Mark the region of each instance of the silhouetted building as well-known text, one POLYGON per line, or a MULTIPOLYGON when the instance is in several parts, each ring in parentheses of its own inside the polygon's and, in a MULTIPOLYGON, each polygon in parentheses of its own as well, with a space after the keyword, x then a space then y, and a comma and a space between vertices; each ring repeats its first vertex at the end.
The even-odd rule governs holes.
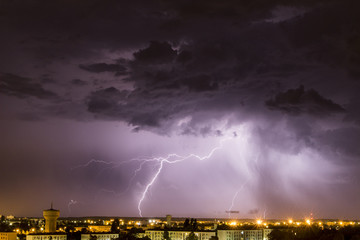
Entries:
POLYGON ((166 215, 166 220, 168 228, 169 227, 171 227, 172 223, 171 224, 172 219, 172 215, 166 215))

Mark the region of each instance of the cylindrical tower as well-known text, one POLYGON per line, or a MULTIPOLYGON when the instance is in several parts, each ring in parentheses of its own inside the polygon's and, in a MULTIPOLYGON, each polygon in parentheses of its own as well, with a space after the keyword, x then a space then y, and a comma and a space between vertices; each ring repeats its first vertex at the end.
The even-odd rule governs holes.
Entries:
POLYGON ((43 215, 45 219, 45 232, 56 232, 56 225, 57 219, 59 216, 61 211, 53 209, 53 207, 51 203, 51 208, 43 211, 43 215))

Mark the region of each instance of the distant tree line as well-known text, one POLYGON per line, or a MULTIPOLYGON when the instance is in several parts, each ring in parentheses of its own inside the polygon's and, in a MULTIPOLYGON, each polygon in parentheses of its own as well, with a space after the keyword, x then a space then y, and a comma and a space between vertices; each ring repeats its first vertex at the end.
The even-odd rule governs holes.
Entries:
POLYGON ((183 225, 183 230, 187 230, 194 231, 198 230, 198 228, 197 219, 191 218, 192 219, 186 218, 183 225))
POLYGON ((9 225, 6 221, 6 220, 5 216, 1 216, 0 221, 0 232, 7 232, 12 230, 9 225))
POLYGON ((360 240, 360 227, 348 226, 338 229, 322 229, 318 227, 314 226, 308 227, 302 227, 283 229, 275 229, 271 232, 269 236, 269 240, 360 240))

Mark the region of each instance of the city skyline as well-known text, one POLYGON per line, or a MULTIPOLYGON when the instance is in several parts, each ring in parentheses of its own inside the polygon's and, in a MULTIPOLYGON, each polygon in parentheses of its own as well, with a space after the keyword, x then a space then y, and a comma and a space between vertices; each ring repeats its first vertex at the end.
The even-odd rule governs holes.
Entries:
POLYGON ((20 1, 0 0, 0 36, 0 61, 0 189, 0 215, 37 216, 53 201, 55 208, 61 210, 61 217, 94 216, 154 217, 169 214, 179 217, 273 219, 359 219, 360 173, 360 29, 358 25, 360 4, 354 0, 281 1, 277 0, 234 1, 201 0, 196 2, 185 0, 107 1, 20 1))

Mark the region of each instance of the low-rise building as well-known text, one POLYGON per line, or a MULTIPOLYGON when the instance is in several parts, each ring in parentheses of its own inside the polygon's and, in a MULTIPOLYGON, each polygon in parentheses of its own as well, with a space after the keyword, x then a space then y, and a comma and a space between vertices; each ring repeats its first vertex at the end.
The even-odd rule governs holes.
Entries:
MULTIPOLYGON (((180 230, 178 231, 168 231, 170 239, 173 240, 185 240, 187 236, 192 232, 190 231, 184 231, 180 230)), ((146 232, 145 230, 145 235, 149 237, 152 240, 163 240, 164 230, 147 230, 146 232)), ((212 236, 216 236, 216 232, 214 231, 195 231, 194 233, 198 238, 198 240, 209 240, 212 236)))
POLYGON ((17 233, 15 232, 0 232, 0 240, 16 240, 17 238, 17 233))
POLYGON ((145 232, 139 232, 141 233, 137 233, 135 234, 136 238, 144 238, 146 236, 145 232))
POLYGON ((88 228, 91 232, 110 232, 111 228, 111 226, 109 225, 89 225, 88 228))
POLYGON ((263 230, 244 230, 243 233, 243 239, 246 240, 263 240, 263 239, 265 240, 263 236, 263 230))
POLYGON ((81 234, 81 240, 112 240, 118 238, 119 238, 119 234, 113 233, 93 233, 89 234, 81 234))
POLYGON ((264 229, 263 230, 263 238, 264 240, 268 240, 269 239, 269 235, 272 231, 272 229, 266 229, 268 228, 264 229))
POLYGON ((57 233, 59 234, 54 233, 52 234, 30 234, 26 235, 26 240, 67 240, 67 235, 63 233, 57 233))
POLYGON ((271 232, 273 230, 269 229, 256 229, 254 230, 217 230, 217 235, 219 240, 268 240, 268 236, 271 232))

